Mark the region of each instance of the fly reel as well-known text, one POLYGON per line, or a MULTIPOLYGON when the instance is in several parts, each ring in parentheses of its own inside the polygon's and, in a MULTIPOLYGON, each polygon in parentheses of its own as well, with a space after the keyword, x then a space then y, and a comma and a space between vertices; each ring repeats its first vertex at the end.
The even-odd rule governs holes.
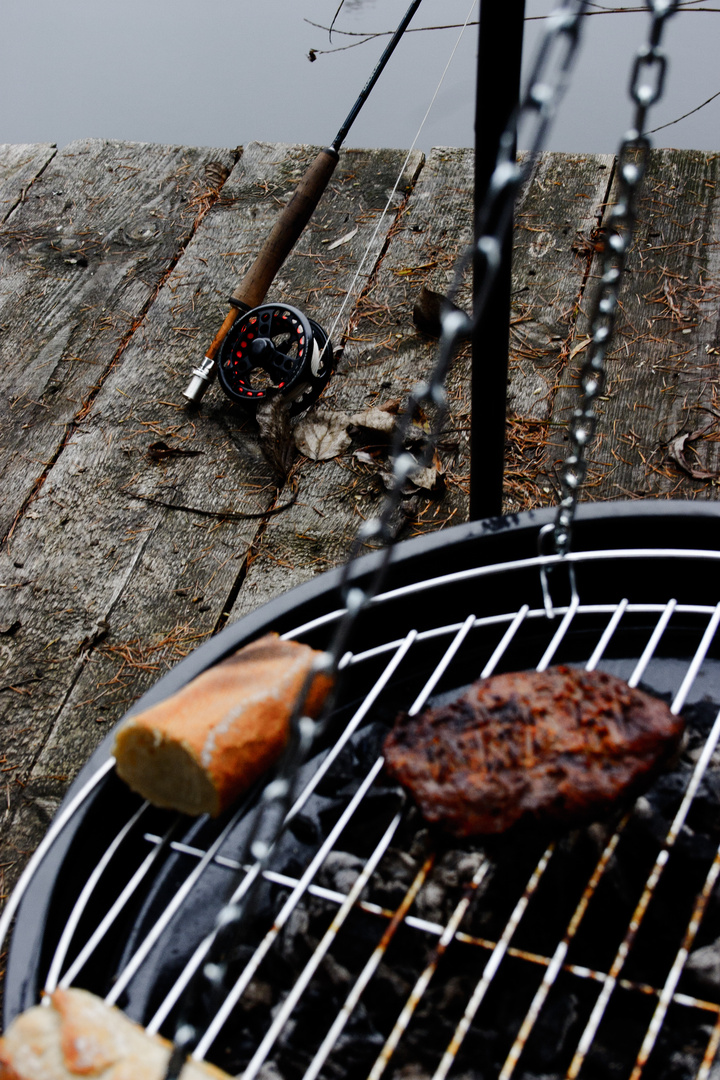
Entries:
POLYGON ((264 304, 238 316, 222 345, 217 358, 217 375, 224 392, 234 401, 243 406, 253 408, 269 397, 280 396, 289 403, 289 413, 294 416, 316 401, 333 372, 333 354, 328 336, 318 324, 294 307, 278 304, 264 304))

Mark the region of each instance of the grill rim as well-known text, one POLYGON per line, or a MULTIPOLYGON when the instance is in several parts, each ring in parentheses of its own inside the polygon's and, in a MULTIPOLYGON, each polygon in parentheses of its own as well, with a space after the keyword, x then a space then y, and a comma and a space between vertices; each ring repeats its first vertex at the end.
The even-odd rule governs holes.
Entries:
MULTIPOLYGON (((622 546, 687 549, 700 548, 720 550, 720 504, 697 500, 620 501, 609 503, 586 503, 578 505, 573 551, 607 550, 622 546), (625 543, 638 529, 645 533, 642 543, 625 543), (684 535, 690 520, 693 525, 692 536, 684 535), (659 524, 671 525, 670 533, 658 529, 659 524), (709 533, 709 542, 702 538, 709 533)), ((472 556, 478 544, 482 544, 483 565, 512 563, 538 554, 537 539, 540 528, 554 521, 556 510, 550 507, 509 516, 469 522, 395 544, 383 592, 437 574, 437 556, 452 547, 454 570, 480 564, 472 556)), ((149 688, 121 719, 146 708, 178 691, 183 685, 243 645, 272 629, 281 634, 333 609, 342 607, 341 594, 342 568, 332 569, 258 607, 201 645, 149 688)), ((69 791, 90 778, 98 763, 90 769, 91 762, 105 760, 115 735, 112 730, 82 768, 69 791)), ((362 587, 371 579, 382 558, 381 553, 370 553, 356 560, 357 572, 353 578, 362 587)))
MULTIPOLYGON (((584 504, 579 507, 573 551, 597 551, 636 547, 720 550, 718 536, 719 506, 704 501, 622 502, 609 504, 584 504)), ((453 550, 453 571, 465 566, 510 564, 537 555, 537 531, 555 515, 553 508, 502 518, 469 523, 397 544, 383 591, 437 576, 439 551, 453 550)), ((126 716, 172 694, 192 678, 250 640, 271 629, 281 632, 309 622, 320 609, 325 613, 340 605, 341 570, 332 570, 292 590, 225 628, 219 635, 196 650, 150 688, 129 711, 126 716)), ((4 1025, 37 1001, 38 969, 54 882, 76 834, 72 820, 46 851, 18 903, 8 950, 4 1004, 4 1025)), ((114 728, 90 757, 70 787, 56 815, 57 820, 100 769, 108 770, 114 736, 114 728)), ((358 560, 358 578, 369 579, 381 556, 373 553, 358 560)), ((92 796, 84 805, 85 811, 93 802, 92 796)))

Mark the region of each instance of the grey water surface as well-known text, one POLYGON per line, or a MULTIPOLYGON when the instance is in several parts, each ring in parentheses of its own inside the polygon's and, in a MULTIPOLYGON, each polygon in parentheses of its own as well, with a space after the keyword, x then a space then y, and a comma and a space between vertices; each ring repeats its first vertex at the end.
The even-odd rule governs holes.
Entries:
MULTIPOLYGON (((327 144, 334 136, 387 41, 387 36, 364 41, 364 36, 394 29, 410 0, 345 0, 331 42, 326 31, 340 0, 122 0, 3 0, 0 48, 0 142, 50 141, 62 146, 73 139, 88 137, 230 147, 253 139, 327 144)), ((629 66, 636 49, 646 38, 648 19, 639 0, 616 6, 637 9, 621 14, 606 0, 584 22, 583 47, 569 92, 549 142, 551 149, 608 153, 615 148, 632 115, 626 92, 629 66)), ((424 0, 407 34, 351 132, 347 146, 410 147, 458 39, 458 24, 478 19, 468 0, 424 0)), ((669 123, 720 91, 720 11, 709 1, 685 0, 685 7, 668 24, 667 49, 671 60, 664 100, 653 110, 653 126, 669 123)), ((470 146, 474 139, 474 87, 478 28, 471 24, 460 41, 417 144, 424 151, 433 145, 470 146)), ((720 141, 720 97, 693 115, 656 133, 655 145, 714 150, 720 141)), ((526 63, 532 55, 554 0, 526 0, 526 63)))

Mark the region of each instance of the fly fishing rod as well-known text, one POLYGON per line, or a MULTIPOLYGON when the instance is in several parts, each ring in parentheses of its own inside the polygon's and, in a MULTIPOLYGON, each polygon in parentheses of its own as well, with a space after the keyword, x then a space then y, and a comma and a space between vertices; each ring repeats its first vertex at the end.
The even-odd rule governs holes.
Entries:
POLYGON ((422 1, 413 0, 354 105, 332 143, 320 151, 298 184, 291 199, 281 212, 263 246, 239 285, 229 298, 230 310, 184 392, 184 397, 191 403, 198 405, 216 374, 225 393, 236 403, 253 408, 271 393, 287 400, 291 415, 304 410, 316 400, 333 374, 333 354, 329 338, 319 325, 292 306, 262 303, 277 273, 302 233, 326 189, 339 159, 339 151, 352 125, 422 1))

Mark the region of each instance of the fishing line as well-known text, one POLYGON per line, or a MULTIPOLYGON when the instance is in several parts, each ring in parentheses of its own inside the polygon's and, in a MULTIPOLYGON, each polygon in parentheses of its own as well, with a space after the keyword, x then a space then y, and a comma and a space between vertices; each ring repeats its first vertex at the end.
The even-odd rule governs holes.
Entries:
POLYGON ((478 0, 473 0, 470 9, 462 26, 416 134, 404 160, 392 190, 364 252, 354 276, 329 332, 328 338, 330 339, 338 326, 365 264, 374 245, 383 222, 388 213, 403 176, 430 114, 434 106, 443 84, 477 4, 478 0))

